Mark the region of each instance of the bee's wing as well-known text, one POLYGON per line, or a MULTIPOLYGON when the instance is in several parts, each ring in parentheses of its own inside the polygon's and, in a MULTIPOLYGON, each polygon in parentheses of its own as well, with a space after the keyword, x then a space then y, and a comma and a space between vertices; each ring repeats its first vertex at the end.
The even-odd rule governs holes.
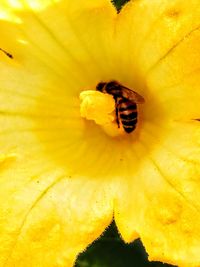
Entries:
POLYGON ((134 91, 130 89, 123 86, 122 87, 122 95, 123 97, 128 99, 136 103, 139 103, 140 104, 145 102, 144 98, 140 95, 134 91))

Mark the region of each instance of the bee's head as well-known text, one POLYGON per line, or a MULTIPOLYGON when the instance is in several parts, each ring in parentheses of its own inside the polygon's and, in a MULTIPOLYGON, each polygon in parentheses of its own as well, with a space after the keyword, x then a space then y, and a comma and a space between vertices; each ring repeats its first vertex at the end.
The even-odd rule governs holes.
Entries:
POLYGON ((101 82, 97 84, 96 89, 97 90, 101 92, 102 92, 104 87, 106 84, 105 82, 101 82))
POLYGON ((111 80, 111 81, 107 83, 107 85, 109 88, 119 86, 119 83, 117 81, 113 80, 111 80))

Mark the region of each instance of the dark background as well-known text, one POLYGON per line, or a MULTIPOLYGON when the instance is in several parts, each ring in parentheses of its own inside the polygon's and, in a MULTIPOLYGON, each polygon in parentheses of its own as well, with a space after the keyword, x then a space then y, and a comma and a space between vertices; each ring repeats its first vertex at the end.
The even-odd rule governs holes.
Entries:
POLYGON ((159 262, 149 262, 147 258, 147 254, 140 240, 138 239, 130 244, 125 244, 120 237, 118 233, 114 221, 103 235, 100 238, 87 248, 87 250, 79 255, 78 259, 77 259, 75 267, 174 267, 174 266, 166 264, 159 262))
MULTIPOLYGON (((103 235, 91 245, 87 249, 85 252, 81 253, 77 259, 75 267, 174 267, 174 266, 166 264, 159 262, 148 262, 148 256, 140 240, 139 239, 130 244, 125 244, 120 237, 114 222, 113 222, 103 235)), ((112 1, 119 12, 121 8, 128 0, 114 0, 112 1)))

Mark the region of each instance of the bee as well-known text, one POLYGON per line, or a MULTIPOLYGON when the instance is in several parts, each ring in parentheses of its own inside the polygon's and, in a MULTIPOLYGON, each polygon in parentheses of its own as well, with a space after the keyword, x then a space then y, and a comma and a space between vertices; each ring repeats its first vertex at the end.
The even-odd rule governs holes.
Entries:
POLYGON ((141 104, 144 103, 144 98, 134 91, 122 85, 116 81, 112 81, 108 82, 101 82, 97 84, 96 89, 98 91, 112 95, 115 101, 116 123, 117 121, 118 128, 120 128, 120 124, 122 125, 126 133, 130 133, 136 128, 137 120, 137 104, 141 104))

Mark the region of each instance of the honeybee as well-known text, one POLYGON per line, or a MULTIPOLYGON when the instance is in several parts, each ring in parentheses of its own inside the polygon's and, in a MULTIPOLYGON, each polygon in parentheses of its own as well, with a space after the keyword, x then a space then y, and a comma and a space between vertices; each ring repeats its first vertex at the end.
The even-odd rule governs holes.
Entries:
POLYGON ((96 86, 96 90, 105 93, 112 95, 115 101, 116 123, 117 121, 118 128, 120 128, 120 121, 126 133, 130 133, 136 128, 137 120, 137 104, 141 104, 144 103, 144 98, 134 91, 120 84, 116 81, 111 81, 109 82, 101 82, 96 86))

